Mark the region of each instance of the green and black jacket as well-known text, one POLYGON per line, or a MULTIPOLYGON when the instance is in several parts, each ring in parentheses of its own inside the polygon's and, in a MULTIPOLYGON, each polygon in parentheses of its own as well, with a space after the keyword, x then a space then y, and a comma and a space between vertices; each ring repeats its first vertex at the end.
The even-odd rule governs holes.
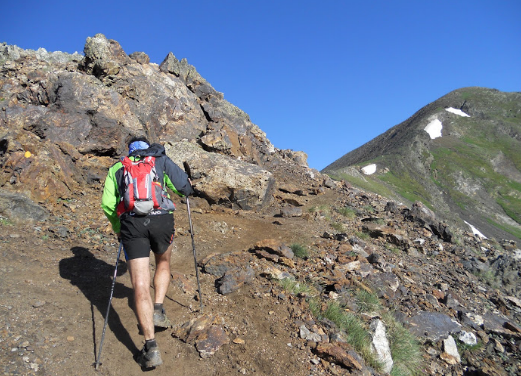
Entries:
MULTIPOLYGON (((164 147, 159 144, 152 144, 148 149, 138 150, 134 151, 131 155, 131 159, 135 160, 141 157, 150 156, 155 156, 155 167, 158 176, 163 176, 162 187, 168 187, 175 193, 181 196, 188 196, 194 192, 188 179, 188 175, 166 155, 164 147)), ((104 212, 111 224, 114 232, 119 233, 120 229, 120 220, 117 214, 117 207, 123 194, 124 183, 123 164, 119 161, 109 169, 105 182, 104 187, 101 206, 104 212)), ((154 214, 163 214, 169 211, 154 211, 154 214)))

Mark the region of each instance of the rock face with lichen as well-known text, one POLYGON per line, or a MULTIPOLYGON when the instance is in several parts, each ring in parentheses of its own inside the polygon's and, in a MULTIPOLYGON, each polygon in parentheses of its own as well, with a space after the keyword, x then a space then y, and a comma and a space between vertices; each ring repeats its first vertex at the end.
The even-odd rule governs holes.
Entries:
POLYGON ((308 169, 302 152, 276 150, 258 126, 252 123, 248 115, 224 99, 224 95, 216 90, 184 59, 180 61, 170 52, 160 65, 151 63, 145 52, 134 52, 128 55, 117 41, 107 39, 102 33, 86 39, 84 54, 25 50, 5 44, 0 44, 0 162, 2 169, 0 176, 0 186, 5 190, 25 195, 35 202, 49 203, 58 198, 66 199, 83 186, 101 183, 107 170, 126 150, 126 144, 132 136, 147 136, 151 141, 165 144, 183 142, 193 144, 194 155, 183 155, 187 159, 194 161, 203 154, 204 160, 194 164, 199 172, 206 171, 206 176, 194 180, 196 190, 212 204, 219 203, 242 209, 258 209, 269 203, 276 179, 272 173, 278 170, 294 171, 306 179, 315 179, 321 175, 308 169))

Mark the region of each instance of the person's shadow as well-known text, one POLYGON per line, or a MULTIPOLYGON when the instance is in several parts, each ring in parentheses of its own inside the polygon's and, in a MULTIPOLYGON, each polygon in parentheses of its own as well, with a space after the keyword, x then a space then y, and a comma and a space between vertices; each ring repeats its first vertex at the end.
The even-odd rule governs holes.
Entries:
MULTIPOLYGON (((110 291, 112 287, 112 280, 115 265, 110 265, 104 261, 96 258, 87 248, 81 247, 72 247, 71 250, 74 256, 69 258, 63 259, 59 262, 59 269, 61 277, 69 280, 72 285, 77 286, 91 303, 92 320, 93 330, 94 354, 95 362, 97 359, 97 342, 100 336, 96 336, 96 328, 94 318, 94 307, 96 307, 105 320, 110 296, 110 291)), ((127 330, 122 323, 119 316, 112 306, 109 312, 108 327, 115 335, 118 340, 127 347, 132 354, 136 354, 139 351, 127 330)), ((113 297, 118 298, 129 298, 129 306, 133 307, 133 290, 116 281, 114 288, 113 297)), ((127 270, 127 265, 124 261, 119 261, 117 273, 117 277, 123 275, 127 270)))

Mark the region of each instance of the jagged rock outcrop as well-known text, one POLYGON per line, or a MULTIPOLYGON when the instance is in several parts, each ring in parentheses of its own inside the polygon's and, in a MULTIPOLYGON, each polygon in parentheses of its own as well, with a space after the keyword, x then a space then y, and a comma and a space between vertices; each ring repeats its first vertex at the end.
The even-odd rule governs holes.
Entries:
POLYGON ((132 136, 145 135, 153 142, 170 143, 186 141, 198 144, 192 156, 184 156, 200 174, 195 180, 199 192, 212 204, 219 203, 243 209, 258 209, 270 202, 276 179, 268 169, 281 169, 283 165, 289 164, 288 170, 306 178, 310 178, 303 153, 276 150, 259 127, 252 123, 248 115, 225 100, 223 94, 217 91, 184 59, 180 61, 170 52, 161 65, 153 64, 144 52, 134 52, 128 55, 117 41, 107 39, 102 33, 86 39, 84 55, 25 50, 4 44, 0 45, 0 163, 1 167, 0 186, 5 190, 22 193, 37 202, 51 202, 57 198, 66 198, 85 185, 100 185, 108 168, 121 155, 126 154, 126 143, 132 136))

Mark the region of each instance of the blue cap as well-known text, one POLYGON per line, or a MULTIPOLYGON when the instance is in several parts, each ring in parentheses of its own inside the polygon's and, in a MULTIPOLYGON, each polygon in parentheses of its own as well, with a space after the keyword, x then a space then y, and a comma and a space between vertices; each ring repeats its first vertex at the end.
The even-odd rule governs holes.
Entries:
POLYGON ((129 155, 136 150, 141 150, 150 148, 149 147, 149 146, 146 142, 142 141, 133 141, 129 146, 129 155))

